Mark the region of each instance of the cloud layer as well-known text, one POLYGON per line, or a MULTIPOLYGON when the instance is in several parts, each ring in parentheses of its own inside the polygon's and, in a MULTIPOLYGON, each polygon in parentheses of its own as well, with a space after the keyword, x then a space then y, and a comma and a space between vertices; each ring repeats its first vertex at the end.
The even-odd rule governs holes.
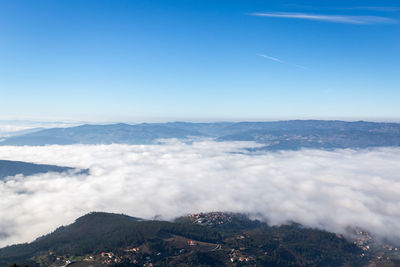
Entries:
POLYGON ((269 12, 264 13, 252 13, 249 15, 256 16, 266 17, 281 18, 296 19, 311 20, 322 21, 338 23, 355 24, 379 24, 396 23, 397 21, 391 18, 376 16, 360 16, 338 15, 332 15, 316 14, 302 13, 280 12, 269 12))
POLYGON ((400 148, 392 148, 354 151, 350 150, 324 151, 316 150, 290 151, 252 155, 240 152, 253 143, 204 141, 188 144, 172 141, 163 145, 132 146, 126 145, 103 145, 89 146, 85 145, 30 147, 0 147, 0 158, 92 169, 89 177, 70 174, 45 174, 28 177, 14 177, 0 183, 0 246, 20 242, 27 242, 60 226, 71 223, 78 217, 90 211, 104 211, 122 213, 145 218, 151 218, 157 215, 167 219, 193 212, 221 210, 225 211, 246 212, 275 224, 293 220, 312 227, 317 227, 343 234, 348 226, 359 226, 382 236, 396 236, 400 233, 400 148))

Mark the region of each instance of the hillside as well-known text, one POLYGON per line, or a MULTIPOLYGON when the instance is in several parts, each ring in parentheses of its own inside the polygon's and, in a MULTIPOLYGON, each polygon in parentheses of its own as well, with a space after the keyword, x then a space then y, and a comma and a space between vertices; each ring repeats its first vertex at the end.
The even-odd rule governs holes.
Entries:
MULTIPOLYGON (((69 167, 63 167, 52 165, 38 164, 16 161, 0 160, 0 181, 9 176, 14 176, 20 174, 26 176, 42 173, 53 172, 58 172, 58 173, 62 172, 73 171, 77 169, 69 167)), ((77 170, 81 173, 88 173, 87 169, 83 170, 77 170)))
POLYGON ((253 141, 265 145, 260 150, 294 150, 304 148, 319 148, 324 149, 347 148, 361 148, 391 146, 400 146, 400 124, 394 123, 382 123, 358 121, 354 122, 313 120, 296 120, 292 121, 258 122, 250 122, 196 123, 179 122, 165 123, 145 123, 133 125, 125 124, 95 125, 82 125, 77 127, 48 129, 6 138, 2 141, 0 145, 46 145, 57 144, 61 145, 72 144, 154 144, 157 140, 170 138, 183 139, 195 137, 212 138, 218 141, 253 141))
POLYGON ((152 266, 216 266, 240 266, 244 264, 252 266, 362 266, 370 262, 374 255, 366 255, 362 248, 340 236, 323 231, 303 227, 297 224, 291 224, 271 227, 265 223, 250 220, 244 215, 219 212, 196 214, 177 219, 175 222, 144 220, 120 214, 94 212, 79 218, 71 225, 60 227, 52 233, 42 237, 31 243, 10 246, 0 249, 0 266, 8 266, 12 263, 25 264, 32 266, 83 266, 152 266))

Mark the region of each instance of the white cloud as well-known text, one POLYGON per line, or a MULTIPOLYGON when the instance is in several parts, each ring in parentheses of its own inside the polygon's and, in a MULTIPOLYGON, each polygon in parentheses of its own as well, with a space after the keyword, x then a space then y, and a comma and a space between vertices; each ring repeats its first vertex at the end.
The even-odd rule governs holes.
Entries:
POLYGON ((336 23, 359 24, 374 24, 397 23, 397 21, 391 18, 376 16, 359 16, 337 15, 327 15, 317 14, 301 13, 279 12, 272 12, 268 13, 250 13, 250 15, 255 16, 267 17, 284 18, 295 19, 312 20, 332 22, 336 23))
POLYGON ((316 150, 290 151, 252 155, 239 152, 253 143, 204 141, 188 144, 172 141, 163 145, 98 145, 94 146, 82 145, 34 147, 0 147, 0 158, 91 169, 90 176, 75 176, 71 174, 45 174, 28 177, 17 177, 0 183, 0 246, 18 242, 26 242, 51 231, 63 224, 68 224, 78 217, 90 211, 103 211, 123 213, 138 217, 151 218, 157 214, 167 219, 193 212, 220 210, 224 211, 247 212, 276 224, 293 220, 309 226, 322 228, 331 231, 344 233, 347 226, 359 226, 386 237, 400 237, 400 164, 400 148, 392 148, 354 151, 350 150, 324 151, 316 150))
POLYGON ((307 68, 301 65, 294 64, 285 62, 275 57, 270 56, 263 54, 256 54, 259 56, 276 62, 283 64, 289 65, 300 68, 304 69, 308 69, 307 68))
POLYGON ((262 54, 259 54, 257 55, 271 60, 281 63, 285 63, 283 61, 275 57, 270 56, 262 54))

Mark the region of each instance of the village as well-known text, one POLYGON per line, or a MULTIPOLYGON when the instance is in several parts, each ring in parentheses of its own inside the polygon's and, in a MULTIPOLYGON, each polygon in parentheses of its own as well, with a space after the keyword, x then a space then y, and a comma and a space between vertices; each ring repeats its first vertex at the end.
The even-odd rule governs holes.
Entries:
POLYGON ((87 265, 92 264, 95 266, 110 266, 124 262, 136 264, 143 263, 143 266, 153 266, 152 258, 142 251, 140 247, 130 247, 118 252, 102 252, 98 254, 91 254, 84 256, 79 257, 67 256, 57 256, 54 252, 50 251, 49 256, 54 258, 54 262, 51 266, 57 267, 70 266, 79 266, 87 266, 83 263, 87 263, 87 265))
POLYGON ((210 226, 221 225, 226 224, 232 222, 232 215, 231 213, 219 212, 210 212, 208 213, 202 213, 192 214, 188 215, 188 217, 193 223, 198 224, 204 226, 210 226))
MULTIPOLYGON (((363 250, 363 253, 359 256, 364 257, 373 255, 378 261, 383 261, 388 260, 392 258, 398 258, 400 255, 400 249, 393 245, 382 240, 378 240, 367 231, 360 228, 356 228, 353 232, 355 237, 354 244, 363 250)), ((337 235, 342 238, 344 236, 337 235)))

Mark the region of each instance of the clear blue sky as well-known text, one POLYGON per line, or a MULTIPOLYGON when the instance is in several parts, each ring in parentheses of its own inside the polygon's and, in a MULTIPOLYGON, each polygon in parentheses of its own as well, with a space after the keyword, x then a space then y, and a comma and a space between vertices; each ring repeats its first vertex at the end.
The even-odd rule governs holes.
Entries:
POLYGON ((62 0, 42 1, 0 0, 0 119, 41 119, 117 121, 190 119, 195 120, 220 120, 301 118, 400 119, 400 2, 380 0, 372 1, 328 1, 184 0, 142 0, 62 0))

